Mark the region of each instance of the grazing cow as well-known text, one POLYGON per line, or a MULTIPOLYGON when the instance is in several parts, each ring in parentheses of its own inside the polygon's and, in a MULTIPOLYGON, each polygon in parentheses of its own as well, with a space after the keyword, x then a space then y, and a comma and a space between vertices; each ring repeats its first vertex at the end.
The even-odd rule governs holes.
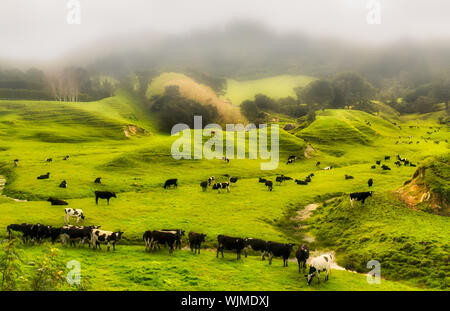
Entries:
POLYGON ((225 182, 221 183, 215 183, 212 187, 213 190, 218 190, 218 193, 220 193, 221 189, 226 189, 228 193, 229 192, 230 192, 229 184, 228 182, 225 182))
POLYGON ((309 183, 310 181, 311 183, 311 178, 312 177, 308 176, 305 178, 305 182, 309 183))
POLYGON ((384 159, 385 161, 390 160, 390 156, 385 156, 384 159))
POLYGON ((167 244, 169 247, 169 251, 170 255, 172 253, 174 249, 174 244, 178 241, 179 237, 176 232, 172 231, 165 231, 155 230, 151 232, 151 248, 154 249, 156 245, 163 245, 167 244))
POLYGON ((67 184, 66 180, 64 180, 60 183, 59 187, 62 188, 67 188, 67 184))
POLYGON ((177 179, 170 179, 166 180, 166 181, 164 185, 164 189, 169 188, 173 185, 175 189, 176 187, 177 189, 177 179))
POLYGON ((31 226, 30 235, 32 241, 36 240, 39 242, 37 243, 42 243, 42 241, 50 236, 50 229, 49 231, 50 226, 43 225, 38 223, 39 224, 33 225, 31 226))
POLYGON ((69 155, 67 155, 63 157, 63 160, 68 160, 69 159, 69 155))
POLYGON ((48 234, 50 239, 53 245, 55 242, 61 234, 61 227, 56 227, 48 226, 48 234))
POLYGON ((14 166, 17 167, 19 162, 18 158, 17 160, 16 158, 14 161, 14 166))
POLYGON ((376 162, 377 165, 380 165, 381 163, 380 159, 379 161, 378 159, 376 162))
POLYGON ((185 230, 179 229, 163 229, 160 231, 171 232, 175 232, 177 236, 176 235, 175 248, 181 249, 181 240, 184 235, 185 237, 185 230))
POLYGON ((65 208, 65 215, 64 219, 66 224, 68 224, 70 223, 70 219, 71 217, 76 218, 76 223, 78 224, 80 220, 80 219, 84 221, 85 217, 83 213, 82 209, 79 209, 65 208))
POLYGON ((346 181, 348 179, 354 179, 354 177, 349 175, 346 175, 345 173, 345 177, 346 181))
POLYGON ((381 167, 383 170, 391 170, 390 167, 387 166, 383 164, 381 167))
POLYGON ((411 168, 412 167, 416 167, 416 165, 412 163, 410 163, 411 168))
POLYGON ((281 184, 284 180, 284 176, 283 175, 281 176, 277 176, 276 178, 276 182, 280 184, 281 186, 281 184))
POLYGON ((29 238, 30 237, 32 224, 23 223, 21 224, 11 224, 7 226, 7 229, 9 236, 10 239, 12 235, 12 231, 21 232, 23 241, 26 242, 27 238, 29 238))
POLYGON ((241 252, 245 247, 245 242, 243 238, 232 237, 223 235, 218 235, 218 244, 216 256, 217 259, 220 251, 222 255, 222 258, 224 258, 223 251, 225 250, 236 250, 238 261, 241 257, 241 252))
POLYGON ((324 170, 330 170, 333 168, 330 166, 326 167, 325 166, 324 170))
POLYGON ((208 186, 208 181, 203 181, 200 183, 200 187, 201 186, 203 191, 206 191, 208 186))
POLYGON ((95 191, 96 203, 97 205, 98 203, 98 199, 105 199, 107 200, 107 204, 109 205, 109 201, 111 197, 117 198, 116 194, 114 192, 104 191, 95 191))
POLYGON ((372 165, 371 168, 372 169, 376 169, 376 165, 372 165))
POLYGON ((363 205, 365 201, 369 196, 372 196, 372 191, 368 191, 370 192, 360 192, 350 193, 350 199, 351 205, 353 208, 353 204, 354 200, 359 201, 361 201, 363 205))
POLYGON ((194 254, 200 254, 201 243, 206 241, 205 240, 206 234, 198 233, 191 231, 188 236, 189 238, 189 243, 191 251, 194 251, 194 254))
POLYGON ((269 188, 267 189, 270 191, 272 191, 273 187, 273 182, 269 180, 268 179, 265 183, 265 186, 269 188))
POLYGON ((299 267, 299 272, 303 271, 304 274, 305 272, 306 267, 306 262, 309 257, 309 250, 306 244, 302 244, 298 249, 296 253, 296 256, 299 267))
POLYGON ((44 161, 48 162, 52 162, 52 158, 48 158, 44 161))
POLYGON ((212 176, 208 178, 208 186, 209 186, 214 182, 215 178, 216 177, 212 176))
POLYGON ((145 244, 145 250, 146 252, 150 251, 152 244, 152 231, 148 230, 146 231, 145 231, 143 235, 143 239, 145 244))
POLYGON ((271 241, 267 242, 267 252, 269 256, 269 265, 271 265, 272 259, 274 257, 282 257, 283 259, 283 267, 287 267, 288 265, 288 261, 290 254, 292 251, 294 244, 290 243, 289 244, 279 243, 271 241))
POLYGON ((101 184, 101 177, 97 177, 94 182, 94 183, 99 184, 101 184))
POLYGON ((394 161, 395 165, 397 165, 398 167, 401 166, 401 162, 400 161, 396 161, 395 163, 394 161))
POLYGON ((231 183, 236 183, 238 179, 238 177, 230 177, 229 181, 231 185, 231 183))
POLYGON ((100 230, 101 229, 92 229, 91 232, 91 243, 93 247, 93 249, 97 249, 97 245, 101 250, 100 245, 101 243, 105 243, 107 246, 107 251, 111 250, 110 249, 110 245, 112 244, 114 252, 116 243, 120 240, 124 232, 121 232, 120 230, 116 232, 100 230))
POLYGON ((316 161, 316 167, 317 167, 321 164, 319 160, 317 163, 316 161))
POLYGON ((37 179, 49 179, 49 177, 50 173, 48 171, 47 174, 38 176, 37 179))
POLYGON ((290 155, 288 159, 288 160, 292 160, 295 161, 296 159, 296 155, 290 155))
POLYGON ((267 180, 263 178, 260 177, 259 179, 259 183, 266 183, 267 180))
POLYGON ((373 183, 373 179, 371 177, 368 181, 368 186, 371 187, 372 187, 373 183))
POLYGON ((63 200, 57 199, 51 197, 46 201, 51 202, 51 205, 68 205, 68 203, 67 202, 63 200))
POLYGON ((291 164, 295 162, 293 159, 288 159, 286 163, 287 164, 291 164))
POLYGON ((325 254, 327 255, 321 255, 312 259, 310 262, 310 268, 308 274, 304 276, 307 277, 307 285, 310 285, 316 271, 316 273, 318 280, 319 285, 320 283, 320 272, 322 271, 326 271, 326 275, 325 280, 326 282, 328 279, 330 273, 331 275, 331 265, 333 258, 333 256, 329 254, 325 254))
POLYGON ((75 242, 78 241, 79 246, 81 246, 87 241, 90 248, 92 239, 91 232, 92 230, 101 228, 98 226, 80 226, 66 225, 61 228, 61 240, 64 245, 69 241, 72 246, 75 246, 75 242))
POLYGON ((245 257, 247 257, 248 249, 250 248, 256 251, 260 251, 261 253, 261 259, 265 261, 265 257, 267 248, 267 242, 263 240, 260 239, 250 238, 247 237, 244 241, 245 241, 245 257))
POLYGON ((308 183, 308 182, 301 180, 295 179, 295 182, 299 185, 307 185, 308 183))

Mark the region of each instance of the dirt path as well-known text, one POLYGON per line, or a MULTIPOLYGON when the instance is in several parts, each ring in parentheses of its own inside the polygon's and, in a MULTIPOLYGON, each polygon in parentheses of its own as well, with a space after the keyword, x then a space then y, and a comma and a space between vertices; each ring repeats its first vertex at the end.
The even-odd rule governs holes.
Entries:
POLYGON ((6 198, 13 200, 17 202, 27 202, 27 200, 22 200, 6 196, 7 195, 3 195, 3 189, 6 183, 6 178, 5 180, 4 176, 0 175, 0 195, 6 198))

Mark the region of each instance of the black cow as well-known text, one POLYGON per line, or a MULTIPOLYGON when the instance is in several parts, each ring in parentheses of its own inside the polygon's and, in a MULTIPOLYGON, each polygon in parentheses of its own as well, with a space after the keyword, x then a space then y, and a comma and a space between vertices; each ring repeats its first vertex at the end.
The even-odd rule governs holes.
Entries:
POLYGON ((307 183, 311 182, 311 178, 312 177, 308 176, 305 178, 305 182, 307 183))
POLYGON ((385 156, 384 159, 385 161, 390 160, 390 156, 385 156))
POLYGON ((67 184, 66 180, 64 180, 60 183, 59 187, 62 188, 67 188, 67 184))
POLYGON ((353 204, 354 200, 359 201, 361 201, 363 205, 365 201, 369 196, 372 196, 372 191, 368 191, 370 192, 360 192, 350 193, 350 199, 351 205, 353 208, 353 204))
POLYGON ((388 168, 388 166, 383 164, 381 167, 383 170, 391 170, 389 166, 388 168))
POLYGON ((194 254, 198 253, 197 252, 197 250, 199 255, 200 253, 201 243, 206 241, 205 240, 206 234, 198 233, 191 231, 188 236, 189 238, 189 243, 191 251, 194 251, 194 254))
POLYGON ((150 251, 152 244, 152 231, 148 230, 146 231, 145 231, 143 235, 143 239, 145 244, 145 252, 150 251))
POLYGON ((381 161, 378 160, 377 162, 376 160, 376 164, 379 165, 381 164, 381 161))
POLYGON ((28 237, 29 238, 30 237, 32 224, 23 223, 21 224, 11 224, 7 226, 7 228, 8 234, 10 239, 12 235, 12 231, 21 232, 22 234, 22 239, 23 239, 25 243, 28 237))
POLYGON ((90 248, 92 240, 91 231, 95 229, 99 229, 101 226, 80 226, 66 225, 60 228, 61 239, 63 244, 66 244, 68 240, 71 246, 75 246, 75 242, 78 241, 78 245, 81 246, 86 242, 88 242, 90 248))
POLYGON ((208 181, 203 181, 200 183, 200 187, 201 186, 203 191, 206 191, 208 186, 208 181))
POLYGON ((295 182, 299 185, 307 185, 308 183, 308 182, 301 180, 295 179, 295 182))
POLYGON ((101 184, 101 177, 97 177, 94 182, 94 183, 99 184, 101 184))
POLYGON ((411 168, 412 167, 416 167, 416 165, 412 163, 410 163, 411 168))
POLYGON ((175 244, 178 238, 178 237, 176 232, 168 231, 163 231, 155 230, 151 232, 151 245, 152 249, 157 245, 163 245, 167 244, 169 247, 169 254, 173 253, 174 248, 174 244, 175 244))
POLYGON ((263 178, 260 177, 259 179, 259 183, 266 183, 267 180, 263 178))
POLYGON ((220 190, 223 189, 227 189, 227 192, 230 192, 229 185, 229 183, 228 182, 224 182, 222 183, 215 183, 212 187, 213 190, 218 190, 218 193, 220 193, 220 190))
POLYGON ((48 158, 44 161, 48 162, 52 162, 52 158, 48 158))
POLYGON ((51 205, 67 205, 69 204, 65 201, 60 199, 56 199, 51 197, 46 201, 51 202, 51 205))
POLYGON ((166 180, 166 181, 164 185, 164 189, 169 188, 172 186, 174 186, 174 188, 177 188, 177 179, 170 179, 166 180))
POLYGON ((231 183, 236 183, 238 179, 238 177, 230 177, 229 181, 231 185, 231 183))
POLYGON ((317 163, 316 161, 316 167, 320 165, 321 164, 319 160, 317 163))
POLYGON ((265 183, 265 186, 269 188, 267 189, 270 191, 272 191, 273 187, 273 182, 269 180, 268 179, 265 183))
POLYGON ((371 168, 372 169, 376 169, 376 165, 372 165, 371 168))
POLYGON ((301 272, 305 273, 306 266, 306 262, 309 257, 309 251, 308 247, 304 244, 302 244, 298 249, 296 253, 296 256, 299 267, 299 272, 301 272))
POLYGON ((272 259, 274 257, 282 257, 283 259, 283 267, 287 267, 288 265, 288 261, 290 254, 292 251, 294 244, 290 243, 289 244, 279 243, 271 241, 267 242, 267 252, 269 255, 269 265, 271 265, 272 259))
POLYGON ((50 173, 48 171, 47 174, 38 176, 37 179, 49 179, 49 177, 50 173))
POLYGON ((218 235, 218 244, 216 256, 217 259, 220 251, 222 255, 222 259, 224 257, 223 253, 224 249, 227 250, 236 250, 238 261, 241 257, 241 252, 245 247, 245 241, 243 238, 233 237, 222 235, 218 235))
POLYGON ((247 257, 248 249, 250 248, 256 251, 260 251, 262 260, 265 260, 265 256, 267 248, 267 242, 263 240, 259 239, 251 238, 246 238, 245 241, 245 247, 246 245, 245 252, 245 257, 247 257))
POLYGON ((63 160, 68 160, 69 159, 69 155, 67 155, 63 157, 63 160))
POLYGON ((348 179, 354 179, 354 177, 349 175, 346 175, 345 173, 345 177, 346 181, 348 179))
POLYGON ((185 236, 185 230, 179 229, 162 229, 161 231, 171 232, 175 232, 177 236, 175 243, 175 248, 181 249, 181 241, 183 236, 185 236))
POLYGON ((96 200, 96 204, 98 204, 98 199, 105 199, 107 200, 107 204, 109 205, 109 201, 111 197, 117 198, 116 194, 114 192, 104 191, 95 191, 96 200))
POLYGON ((52 243, 53 244, 54 244, 56 240, 60 237, 61 233, 61 227, 56 227, 48 226, 48 231, 49 237, 52 243))
POLYGON ((372 187, 373 183, 373 179, 371 177, 368 181, 368 186, 371 187, 372 187))

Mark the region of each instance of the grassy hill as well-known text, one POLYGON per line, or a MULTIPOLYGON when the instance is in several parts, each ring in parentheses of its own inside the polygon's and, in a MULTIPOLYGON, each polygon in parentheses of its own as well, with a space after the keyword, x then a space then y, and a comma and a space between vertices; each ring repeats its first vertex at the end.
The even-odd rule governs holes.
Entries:
MULTIPOLYGON (((373 190, 381 195, 399 188, 416 170, 412 167, 396 167, 390 162, 391 172, 369 167, 388 154, 393 158, 398 153, 417 164, 428 156, 448 153, 448 132, 443 129, 432 135, 441 140, 442 144, 395 144, 399 137, 420 137, 432 126, 438 126, 433 119, 424 119, 419 127, 409 128, 415 121, 401 120, 401 129, 379 117, 358 111, 328 110, 319 114, 311 126, 293 135, 280 130, 280 163, 275 171, 261 171, 260 163, 268 160, 232 159, 229 164, 221 160, 173 160, 169 150, 176 137, 158 132, 154 116, 130 93, 119 89, 116 96, 92 103, 73 103, 18 101, 0 101, 0 134, 4 138, 0 146, 0 173, 8 179, 2 194, 27 201, 21 203, 5 197, 0 198, 0 229, 12 223, 42 223, 55 226, 63 225, 64 210, 45 201, 50 196, 67 200, 71 208, 82 208, 86 216, 85 225, 100 224, 104 230, 125 230, 124 238, 114 253, 58 246, 64 259, 76 255, 82 260, 97 289, 261 289, 260 275, 274 275, 265 279, 264 288, 276 290, 306 290, 304 277, 299 275, 293 262, 287 270, 276 264, 269 267, 254 255, 237 263, 229 253, 224 261, 216 260, 212 252, 205 250, 199 259, 185 251, 177 251, 169 258, 166 248, 151 255, 143 253, 142 234, 145 230, 171 227, 208 233, 206 247, 215 247, 217 234, 257 237, 273 241, 303 243, 303 238, 297 224, 291 220, 292 215, 309 203, 345 193, 368 190, 367 179, 374 178, 373 190), (274 180, 278 173, 302 180, 313 171, 315 175, 309 186, 300 186, 290 181, 269 191, 257 181, 260 176, 274 180), (239 177, 237 184, 232 186, 230 192, 202 191, 198 183, 214 175, 217 181, 227 181, 225 174, 239 177), (117 191, 118 195, 109 206, 103 201, 96 205, 93 194, 95 190, 117 191), (307 138, 317 151, 311 159, 302 157, 306 146, 302 138, 307 138), (167 178, 179 178, 179 189, 163 190, 162 185, 167 178), (125 131, 130 124, 145 130, 135 135, 125 135, 125 131), (109 263, 98 271, 91 263, 99 259, 109 263), (294 164, 286 165, 286 158, 295 153, 299 158, 294 164), (36 176, 51 172, 49 180, 37 180, 36 176), (67 181, 68 189, 57 187, 63 179, 67 181), (355 180, 344 180, 344 174, 355 175, 355 180), (102 185, 94 184, 95 177, 102 177, 102 185), (327 165, 334 165, 331 171, 321 170, 327 165), (18 168, 12 165, 15 158, 20 160, 18 168), (53 163, 44 162, 47 157, 53 157, 53 163), (68 161, 61 160, 64 155, 71 155, 68 161), (373 125, 367 127, 366 120, 373 125)), ((332 290, 373 289, 365 281, 365 276, 338 270, 329 283, 310 288, 332 290)), ((384 281, 379 289, 434 288, 442 286, 434 281, 428 284, 418 277, 409 284, 402 283, 409 277, 401 276, 394 282, 384 281)), ((414 228, 420 235, 429 236, 432 225, 448 225, 448 221, 429 218, 423 225, 414 228)), ((392 208, 399 217, 415 219, 413 213, 394 204, 392 208)), ((42 247, 24 246, 24 254, 30 258, 40 255, 42 247)), ((446 236, 435 236, 436 245, 449 244, 446 236)), ((369 238, 364 246, 368 249, 377 244, 378 240, 369 238)), ((360 217, 358 225, 364 225, 370 218, 360 217)), ((338 253, 338 261, 347 257, 345 252, 338 253)), ((386 205, 386 217, 390 217, 390 205, 386 205)), ((344 260, 357 265, 360 261, 344 260)), ((342 225, 355 226, 353 221, 342 225)))

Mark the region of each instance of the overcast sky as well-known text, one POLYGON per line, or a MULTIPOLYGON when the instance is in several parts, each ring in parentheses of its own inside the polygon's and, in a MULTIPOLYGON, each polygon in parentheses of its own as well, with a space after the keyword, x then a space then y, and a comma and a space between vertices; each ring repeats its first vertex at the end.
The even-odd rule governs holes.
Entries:
POLYGON ((104 37, 145 32, 178 33, 188 32, 198 29, 222 26, 235 20, 250 20, 262 22, 275 31, 296 31, 320 37, 334 37, 371 43, 389 42, 400 38, 419 39, 439 39, 450 40, 450 0, 445 0, 0 0, 0 58, 29 60, 34 59, 51 60, 104 37), (66 6, 71 2, 80 2, 81 24, 68 24, 67 19, 74 16, 66 6), (377 23, 376 5, 366 8, 371 2, 380 3, 381 9, 380 24, 369 24, 368 20, 377 23))

